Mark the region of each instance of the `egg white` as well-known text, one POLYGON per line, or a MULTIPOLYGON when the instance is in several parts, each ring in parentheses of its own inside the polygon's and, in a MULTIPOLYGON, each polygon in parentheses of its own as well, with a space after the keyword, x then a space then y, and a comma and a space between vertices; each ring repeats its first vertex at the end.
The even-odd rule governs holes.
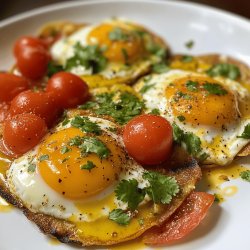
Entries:
MULTIPOLYGON (((227 130, 220 130, 222 129, 201 125, 195 125, 179 121, 179 119, 173 115, 171 108, 168 104, 166 95, 165 94, 165 90, 167 86, 177 79, 190 76, 205 76, 207 75, 181 70, 171 70, 166 73, 149 75, 141 79, 134 87, 138 93, 145 84, 153 86, 144 93, 141 93, 146 106, 147 112, 150 112, 154 109, 158 109, 161 115, 167 119, 171 124, 176 123, 184 132, 191 132, 198 136, 201 140, 203 152, 207 153, 209 156, 204 163, 210 164, 225 165, 230 163, 241 149, 250 142, 250 140, 236 137, 243 133, 245 127, 250 121, 250 117, 241 117, 240 120, 227 126, 227 130), (218 144, 213 144, 216 139, 220 140, 218 144)), ((238 82, 220 77, 214 77, 214 79, 218 81, 223 85, 234 93, 236 98, 243 99, 248 98, 250 101, 250 95, 247 89, 245 88, 238 82)))
MULTIPOLYGON (((10 168, 7 173, 7 182, 11 192, 19 198, 27 208, 34 212, 40 212, 61 219, 68 219, 73 217, 80 221, 92 221, 105 216, 106 218, 111 210, 108 205, 101 209, 100 212, 99 217, 92 217, 80 211, 76 204, 80 202, 82 207, 84 207, 84 203, 93 202, 97 203, 114 192, 117 182, 114 183, 100 193, 91 197, 80 200, 70 200, 61 195, 48 186, 40 175, 38 169, 34 172, 28 172, 28 166, 32 158, 32 163, 36 164, 38 160, 37 155, 39 145, 32 150, 16 160, 12 163, 10 168)), ((131 159, 128 159, 126 164, 123 167, 123 169, 119 176, 119 180, 126 179, 126 180, 134 178, 138 181, 140 187, 142 188, 150 184, 141 177, 145 171, 141 166, 131 159)), ((99 118, 93 117, 89 117, 90 121, 98 123, 103 132, 107 133, 118 142, 121 147, 124 147, 120 136, 109 130, 109 128, 116 128, 117 126, 112 122, 99 118)), ((116 197, 114 201, 118 208, 125 209, 127 208, 127 204, 121 201, 117 201, 116 197)), ((71 127, 69 122, 65 127, 61 124, 53 131, 59 131, 71 127)), ((149 197, 146 197, 142 203, 146 202, 149 197)))

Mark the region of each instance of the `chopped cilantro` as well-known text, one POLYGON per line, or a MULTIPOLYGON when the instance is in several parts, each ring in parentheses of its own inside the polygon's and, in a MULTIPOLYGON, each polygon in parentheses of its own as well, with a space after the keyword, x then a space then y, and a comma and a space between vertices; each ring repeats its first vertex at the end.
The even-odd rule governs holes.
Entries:
POLYGON ((175 93, 176 97, 174 97, 174 100, 177 101, 181 98, 188 100, 190 100, 192 97, 188 94, 186 94, 180 91, 178 91, 175 93))
POLYGON ((107 59, 104 57, 102 49, 97 46, 98 45, 94 45, 82 46, 78 41, 74 47, 74 56, 68 59, 65 66, 65 70, 69 71, 69 70, 80 65, 85 67, 87 69, 91 68, 93 71, 93 73, 97 73, 101 71, 105 68, 107 63, 107 59))
POLYGON ((232 64, 226 63, 219 63, 214 65, 209 69, 205 72, 210 76, 222 76, 230 79, 235 80, 239 77, 241 76, 241 75, 240 71, 238 67, 232 64))
POLYGON ((114 221, 120 225, 128 225, 130 221, 130 216, 121 209, 116 209, 112 210, 109 214, 109 219, 113 221, 114 221))
POLYGON ((76 146, 81 150, 81 154, 84 156, 89 153, 93 153, 97 154, 100 158, 106 158, 110 155, 110 151, 104 143, 100 140, 98 138, 87 136, 84 137, 76 136, 69 141, 69 145, 72 146, 76 146))
POLYGON ((40 162, 46 160, 50 159, 49 158, 49 155, 45 154, 46 155, 41 155, 38 159, 40 162))
POLYGON ((71 121, 67 118, 65 118, 62 123, 62 126, 65 126, 71 121))
POLYGON ((160 115, 160 110, 156 108, 155 108, 148 114, 159 115, 160 115))
POLYGON ((192 40, 190 40, 186 42, 185 45, 188 49, 189 49, 193 48, 194 44, 194 41, 192 40))
POLYGON ((56 73, 57 73, 64 70, 62 65, 55 64, 53 61, 50 61, 48 64, 47 75, 50 77, 56 73))
POLYGON ((64 158, 61 162, 61 163, 65 163, 68 159, 69 161, 69 157, 64 158))
POLYGON ((185 132, 178 126, 174 123, 173 126, 173 133, 174 139, 178 144, 184 143, 186 148, 187 152, 193 156, 199 158, 200 161, 204 161, 208 156, 205 152, 202 153, 201 142, 200 138, 193 133, 191 132, 185 132))
POLYGON ((186 86, 188 90, 194 92, 198 90, 198 82, 192 81, 193 80, 189 80, 186 82, 186 86))
POLYGON ((32 173, 35 172, 36 168, 36 164, 34 163, 30 163, 29 162, 28 169, 27 168, 28 172, 32 173))
POLYGON ((159 64, 154 64, 152 68, 152 71, 155 73, 160 73, 158 74, 167 72, 171 69, 164 63, 157 63, 159 64))
POLYGON ((189 55, 184 55, 183 57, 182 55, 181 61, 187 63, 192 61, 193 59, 193 57, 189 55))
POLYGON ((60 154, 64 154, 70 151, 71 149, 66 146, 64 146, 62 147, 60 152, 62 153, 60 154))
POLYGON ((92 123, 88 117, 75 116, 71 121, 71 124, 72 126, 80 129, 84 132, 89 133, 95 133, 93 134, 99 135, 101 134, 101 130, 99 125, 97 123, 93 122, 92 123))
POLYGON ((159 44, 155 43, 151 37, 147 37, 148 39, 148 40, 146 44, 146 50, 153 54, 161 60, 159 61, 163 61, 167 56, 167 49, 163 47, 162 48, 159 44))
POLYGON ((244 127, 244 129, 243 133, 239 136, 237 137, 239 138, 250 139, 250 123, 248 124, 244 127))
POLYGON ((116 27, 110 32, 109 33, 109 39, 112 41, 127 41, 129 38, 128 34, 124 32, 121 28, 117 27, 116 27))
POLYGON ((97 166, 91 161, 86 161, 88 162, 80 167, 82 171, 83 170, 89 170, 89 171, 97 166))
POLYGON ((138 207, 139 203, 143 200, 145 196, 145 192, 141 189, 138 188, 138 183, 136 179, 132 179, 128 180, 122 180, 118 185, 115 191, 116 197, 120 200, 127 203, 129 209, 134 210, 138 207))
POLYGON ((179 187, 175 179, 175 178, 163 175, 159 173, 151 171, 150 171, 143 174, 143 178, 149 181, 150 185, 150 186, 146 188, 146 192, 151 198, 154 202, 155 203, 159 204, 160 203, 165 204, 169 204, 174 196, 179 192, 179 187))
POLYGON ((250 170, 248 170, 241 172, 240 175, 243 180, 250 182, 250 170))
POLYGON ((144 85, 140 90, 139 92, 142 94, 146 93, 148 90, 155 86, 155 84, 144 84, 144 85))
POLYGON ((140 226, 143 226, 144 224, 144 220, 145 219, 142 218, 138 219, 138 222, 140 226))
POLYGON ((203 86, 203 87, 209 94, 220 95, 218 96, 225 95, 227 94, 227 91, 220 85, 216 83, 212 83, 206 82, 203 86))
POLYGON ((129 58, 129 57, 126 49, 124 48, 121 49, 124 59, 124 60, 127 65, 129 58))
POLYGON ((89 103, 89 102, 83 105, 79 106, 79 108, 84 109, 89 109, 93 111, 95 113, 99 115, 109 115, 115 119, 115 121, 122 125, 126 123, 135 116, 141 114, 142 111, 144 107, 144 103, 143 102, 139 100, 139 98, 128 92, 121 92, 120 96, 118 101, 113 101, 113 97, 114 98, 116 93, 108 93, 100 94, 95 96, 95 100, 89 103))
POLYGON ((176 117, 178 118, 178 120, 182 122, 183 121, 185 121, 185 117, 181 115, 176 117))

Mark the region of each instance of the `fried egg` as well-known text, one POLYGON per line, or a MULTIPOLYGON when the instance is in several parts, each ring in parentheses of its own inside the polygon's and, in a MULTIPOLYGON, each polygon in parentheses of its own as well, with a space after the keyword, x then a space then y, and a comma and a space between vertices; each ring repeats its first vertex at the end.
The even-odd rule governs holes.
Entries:
MULTIPOLYGON (((181 133, 186 135, 187 140, 189 140, 189 149, 184 141, 181 142, 182 146, 191 151, 190 147, 200 146, 202 151, 197 156, 206 156, 205 164, 225 165, 231 162, 243 147, 249 143, 250 139, 239 138, 243 133, 245 128, 250 122, 250 94, 248 90, 238 82, 220 77, 211 78, 205 74, 182 70, 170 70, 169 72, 161 74, 155 74, 144 77, 134 85, 135 90, 142 95, 148 112, 156 111, 170 121, 181 133)), ((199 152, 192 152, 194 154, 199 152)))
MULTIPOLYGON (((150 183, 142 177, 146 170, 139 165, 127 156, 120 136, 116 131, 119 127, 114 123, 105 119, 89 116, 87 119, 91 122, 97 124, 100 129, 98 134, 91 137, 97 139, 106 146, 109 153, 108 157, 101 157, 92 151, 87 151, 82 155, 81 148, 70 143, 80 137, 86 139, 89 135, 84 132, 79 128, 72 126, 72 118, 60 124, 37 146, 34 149, 13 162, 7 174, 7 180, 8 186, 12 194, 19 198, 26 207, 33 212, 46 214, 58 219, 63 219, 75 225, 81 238, 87 238, 91 241, 98 242, 102 244, 107 244, 110 240, 118 242, 135 238, 153 225, 157 223, 156 217, 165 211, 166 205, 154 205, 147 195, 140 204, 136 216, 126 227, 118 224, 108 218, 110 212, 115 209, 121 209, 126 210, 129 205, 116 198, 114 190, 120 180, 125 180, 136 179, 138 183, 138 188, 145 188, 150 183), (144 221, 142 226, 140 222, 141 218, 144 221)), ((89 147, 94 146, 89 141, 89 147)), ((103 148, 99 150, 105 154, 103 148)))
POLYGON ((72 72, 80 76, 92 87, 107 85, 111 85, 115 83, 129 83, 144 74, 148 72, 153 64, 161 62, 162 58, 166 56, 168 50, 166 44, 157 36, 139 25, 120 19, 111 19, 102 22, 96 25, 86 25, 67 37, 62 37, 52 46, 51 51, 52 59, 58 64, 62 65, 72 72), (77 52, 76 46, 80 46, 83 50, 88 47, 87 52, 79 52, 81 59, 75 57, 77 52), (94 57, 88 62, 84 61, 86 57, 94 57), (78 62, 68 68, 74 60, 78 62), (93 67, 98 65, 97 70, 93 67), (100 51, 95 54, 96 50, 100 51), (91 45, 93 49, 89 49, 91 45), (92 59, 96 62, 91 61, 92 59))

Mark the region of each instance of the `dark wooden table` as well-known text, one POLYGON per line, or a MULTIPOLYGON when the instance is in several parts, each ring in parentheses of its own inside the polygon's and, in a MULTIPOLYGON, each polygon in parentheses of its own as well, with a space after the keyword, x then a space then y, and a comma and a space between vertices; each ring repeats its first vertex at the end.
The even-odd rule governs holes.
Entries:
MULTIPOLYGON (((20 1, 16 0, 1 0, 0 3, 0 20, 1 20, 19 13, 39 7, 47 5, 54 3, 66 1, 64 0, 24 0, 20 1)), ((229 11, 233 12, 246 17, 250 19, 250 0, 185 0, 188 2, 196 2, 212 6, 229 11)))

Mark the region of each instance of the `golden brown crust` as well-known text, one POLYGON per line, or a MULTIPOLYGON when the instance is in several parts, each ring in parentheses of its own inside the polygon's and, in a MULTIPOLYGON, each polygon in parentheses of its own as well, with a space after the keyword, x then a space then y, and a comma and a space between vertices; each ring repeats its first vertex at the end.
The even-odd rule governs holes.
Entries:
MULTIPOLYGON (((100 245, 110 245, 118 243, 114 241, 102 242, 89 238, 81 238, 77 233, 77 229, 74 224, 71 223, 64 220, 58 219, 51 216, 39 213, 35 213, 24 207, 21 201, 10 192, 4 180, 0 180, 0 195, 4 198, 10 203, 22 210, 26 217, 37 225, 42 232, 48 235, 56 237, 60 241, 66 243, 75 243, 79 245, 85 246, 100 245)), ((195 187, 195 184, 200 180, 201 176, 201 171, 195 160, 190 160, 185 167, 179 168, 173 171, 166 170, 162 169, 158 171, 175 177, 177 181, 180 186, 181 191, 179 195, 167 206, 166 211, 163 215, 158 218, 158 225, 162 223, 168 219, 176 210, 195 187)), ((140 234, 136 235, 140 237, 140 234)))

